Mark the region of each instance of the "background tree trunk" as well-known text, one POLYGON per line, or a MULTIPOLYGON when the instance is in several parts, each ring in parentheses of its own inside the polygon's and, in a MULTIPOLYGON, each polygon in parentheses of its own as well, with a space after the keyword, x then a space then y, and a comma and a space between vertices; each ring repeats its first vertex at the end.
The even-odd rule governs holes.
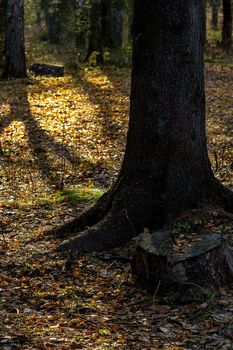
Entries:
POLYGON ((59 44, 60 42, 61 27, 60 20, 61 13, 60 12, 60 4, 59 2, 56 4, 50 3, 49 15, 48 20, 49 28, 48 26, 49 34, 49 41, 54 44, 59 44))
POLYGON ((101 26, 101 38, 105 47, 113 47, 113 32, 112 28, 113 16, 112 17, 113 1, 111 0, 101 0, 101 26))
POLYGON ((117 48, 122 47, 122 28, 123 24, 122 15, 123 4, 121 0, 116 1, 108 0, 93 0, 92 3, 90 17, 90 30, 88 50, 86 59, 88 59, 94 51, 99 53, 97 57, 97 63, 102 64, 104 61, 103 56, 104 48, 117 48))
POLYGON ((2 69, 3 65, 4 48, 4 44, 5 28, 5 21, 6 5, 6 1, 4 0, 0 0, 0 66, 2 69))
POLYGON ((76 17, 75 21, 76 37, 76 46, 77 48, 81 48, 86 46, 86 32, 85 27, 87 30, 87 14, 84 12, 87 12, 87 10, 84 5, 84 0, 77 0, 75 1, 76 5, 76 11, 75 9, 76 17))
POLYGON ((97 64, 102 64, 104 60, 103 59, 103 48, 102 27, 102 4, 101 0, 92 0, 92 2, 90 14, 90 31, 88 41, 88 48, 86 58, 87 62, 93 52, 97 52, 98 53, 96 57, 97 64))
POLYGON ((55 44, 59 44, 60 42, 61 27, 60 20, 61 13, 60 8, 60 2, 56 3, 54 3, 50 0, 41 0, 41 6, 44 12, 45 16, 45 22, 47 27, 48 35, 48 39, 51 43, 55 44))
POLYGON ((208 43, 207 38, 207 0, 203 0, 203 4, 204 20, 203 25, 204 41, 204 45, 206 45, 208 43))
POLYGON ((122 40, 123 20, 123 14, 124 4, 123 0, 114 1, 112 0, 102 0, 102 37, 105 47, 112 48, 122 48, 122 40))
POLYGON ((223 17, 222 36, 222 44, 224 48, 229 49, 232 45, 232 11, 231 0, 223 0, 223 17))
POLYGON ((25 57, 24 34, 24 4, 23 0, 8 0, 7 3, 6 33, 5 38, 5 63, 3 77, 12 77, 19 78, 26 77, 26 64, 25 57))
POLYGON ((48 30, 49 24, 49 4, 48 0, 41 0, 40 5, 41 5, 41 9, 44 13, 44 17, 47 30, 48 30))
POLYGON ((124 0, 123 11, 123 17, 122 22, 123 20, 122 29, 122 48, 124 49, 128 47, 130 42, 131 42, 131 35, 132 17, 133 7, 132 0, 124 0))
POLYGON ((219 0, 212 0, 211 3, 211 7, 212 13, 211 22, 212 28, 213 30, 217 30, 218 26, 218 17, 219 9, 220 3, 219 5, 219 0))

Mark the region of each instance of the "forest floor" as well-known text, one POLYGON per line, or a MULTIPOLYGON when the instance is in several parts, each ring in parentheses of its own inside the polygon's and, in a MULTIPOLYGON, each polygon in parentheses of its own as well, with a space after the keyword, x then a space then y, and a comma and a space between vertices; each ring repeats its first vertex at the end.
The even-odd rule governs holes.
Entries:
MULTIPOLYGON (((58 255, 53 249, 60 243, 56 237, 45 237, 44 232, 75 217, 105 191, 116 177, 123 156, 127 129, 129 102, 130 73, 128 69, 87 69, 76 76, 66 76, 62 78, 35 78, 24 80, 0 81, 0 241, 0 349, 50 350, 55 349, 113 349, 132 350, 155 349, 233 349, 233 292, 222 291, 218 294, 207 292, 205 301, 199 304, 191 303, 183 306, 178 299, 163 300, 147 294, 135 286, 130 272, 133 244, 107 252, 81 255, 74 259, 58 255)), ((207 125, 209 152, 215 174, 229 187, 233 188, 233 68, 209 65, 206 70, 207 92, 207 125)), ((233 245, 233 223, 232 216, 223 215, 211 207, 206 215, 198 218, 201 231, 224 231, 233 245)), ((192 227, 186 215, 185 221, 178 223, 182 229, 192 227)))

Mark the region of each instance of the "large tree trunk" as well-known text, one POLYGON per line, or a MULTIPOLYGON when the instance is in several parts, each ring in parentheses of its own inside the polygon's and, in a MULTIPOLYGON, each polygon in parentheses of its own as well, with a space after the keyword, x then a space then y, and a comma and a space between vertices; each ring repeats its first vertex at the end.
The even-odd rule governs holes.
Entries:
POLYGON ((231 47, 232 43, 232 13, 231 0, 223 0, 223 17, 222 36, 222 44, 224 48, 228 49, 231 47))
POLYGON ((130 117, 125 155, 119 177, 109 192, 104 195, 93 207, 78 219, 56 230, 57 234, 64 235, 88 228, 75 238, 61 245, 59 249, 85 250, 102 249, 126 242, 139 233, 146 227, 153 229, 160 228, 185 209, 199 207, 207 203, 221 205, 227 210, 233 210, 233 193, 222 186, 214 177, 207 154, 205 128, 205 105, 203 59, 203 48, 204 44, 203 25, 204 18, 203 1, 184 0, 154 1, 146 0, 142 1, 134 0, 133 45, 133 60, 130 117))
POLYGON ((23 0, 7 0, 7 14, 6 25, 5 48, 5 64, 3 76, 8 78, 9 77, 21 78, 26 76, 25 48, 24 43, 24 4, 23 0))

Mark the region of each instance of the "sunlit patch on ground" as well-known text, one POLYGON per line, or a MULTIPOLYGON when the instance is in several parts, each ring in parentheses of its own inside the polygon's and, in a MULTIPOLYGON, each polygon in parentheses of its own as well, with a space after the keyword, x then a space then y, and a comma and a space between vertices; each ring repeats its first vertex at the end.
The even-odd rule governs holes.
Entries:
MULTIPOLYGON (((68 187, 75 182, 94 180, 101 186, 107 187, 119 168, 123 153, 127 126, 129 101, 127 92, 129 78, 125 75, 119 79, 113 75, 109 78, 104 74, 100 72, 93 74, 87 71, 85 75, 74 78, 70 77, 58 78, 34 79, 30 85, 20 81, 2 82, 0 100, 2 105, 1 130, 1 146, 3 154, 2 183, 0 190, 10 194, 12 190, 12 171, 14 175, 14 201, 19 199, 18 192, 22 192, 22 182, 26 181, 25 202, 28 195, 30 200, 34 197, 38 199, 64 186, 68 187), (119 90, 120 83, 126 86, 124 93, 119 90), (28 175, 28 180, 25 179, 24 169, 28 175)), ((7 202, 6 194, 3 201, 7 202)))

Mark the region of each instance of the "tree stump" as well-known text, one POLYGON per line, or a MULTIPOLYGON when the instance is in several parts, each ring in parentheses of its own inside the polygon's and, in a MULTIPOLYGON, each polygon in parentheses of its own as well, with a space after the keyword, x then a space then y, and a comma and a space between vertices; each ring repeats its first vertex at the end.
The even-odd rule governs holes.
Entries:
POLYGON ((228 289, 232 287, 233 279, 233 252, 227 244, 221 233, 214 233, 198 234, 194 233, 186 235, 177 235, 170 231, 156 231, 151 233, 145 232, 139 236, 137 246, 136 253, 132 262, 132 271, 141 287, 150 293, 165 297, 177 295, 178 299, 183 302, 196 301, 202 301, 214 293, 224 289, 228 289))
POLYGON ((59 77, 63 77, 64 75, 64 67, 62 66, 49 65, 47 64, 33 63, 35 64, 30 65, 29 69, 36 75, 46 76, 59 77))

